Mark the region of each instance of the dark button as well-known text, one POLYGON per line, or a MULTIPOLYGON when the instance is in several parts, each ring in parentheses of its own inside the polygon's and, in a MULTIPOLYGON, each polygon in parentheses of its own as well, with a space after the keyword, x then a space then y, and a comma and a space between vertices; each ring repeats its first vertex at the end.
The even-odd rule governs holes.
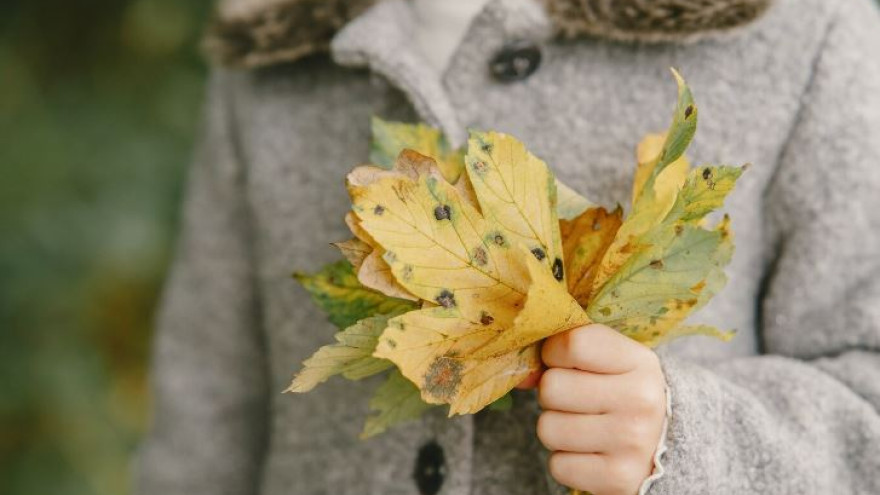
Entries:
POLYGON ((524 79, 536 71, 541 61, 541 51, 534 43, 522 40, 510 42, 503 46, 496 54, 493 58, 490 64, 490 70, 494 77, 500 81, 505 82, 510 82, 524 79))
POLYGON ((436 442, 432 441, 420 448, 416 461, 413 475, 419 491, 423 495, 436 495, 440 490, 443 483, 446 469, 443 449, 436 442))

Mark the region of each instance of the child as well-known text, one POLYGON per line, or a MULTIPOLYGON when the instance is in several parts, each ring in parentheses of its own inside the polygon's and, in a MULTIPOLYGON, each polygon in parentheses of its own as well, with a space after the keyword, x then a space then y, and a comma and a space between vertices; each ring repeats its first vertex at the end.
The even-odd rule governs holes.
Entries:
POLYGON ((192 173, 179 252, 165 293, 154 366, 157 407, 153 429, 138 460, 138 484, 141 495, 408 494, 565 494, 562 484, 601 495, 880 493, 880 56, 880 17, 870 0, 442 0, 274 0, 227 0, 208 46, 229 69, 217 68, 211 80, 204 139, 192 173), (680 69, 700 103, 700 133, 689 155, 707 162, 753 163, 728 202, 738 240, 728 287, 697 315, 699 320, 740 331, 730 344, 694 337, 654 352, 604 327, 578 328, 546 341, 542 354, 549 371, 524 383, 540 392, 518 391, 512 411, 444 419, 441 410, 364 443, 357 439, 372 386, 335 379, 306 396, 281 395, 303 358, 330 339, 332 328, 288 273, 295 269, 310 270, 338 256, 326 244, 346 238, 344 174, 368 156, 370 117, 430 123, 459 146, 471 127, 509 132, 547 162, 563 181, 601 205, 624 203, 632 180, 634 145, 643 134, 665 130, 675 93, 668 67, 680 69))

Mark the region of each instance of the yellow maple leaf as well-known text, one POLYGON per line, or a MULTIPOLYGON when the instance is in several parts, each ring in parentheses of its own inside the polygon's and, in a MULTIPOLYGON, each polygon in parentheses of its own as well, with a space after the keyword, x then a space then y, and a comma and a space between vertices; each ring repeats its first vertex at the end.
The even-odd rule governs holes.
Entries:
POLYGON ((538 260, 546 264, 560 282, 564 279, 563 253, 556 206, 557 194, 555 178, 545 163, 530 153, 521 142, 509 135, 495 132, 471 132, 465 159, 467 174, 471 181, 484 217, 493 225, 504 230, 512 241, 528 248, 538 260))
POLYGON ((476 359, 469 357, 474 348, 478 348, 495 335, 505 330, 505 322, 485 320, 481 322, 464 318, 457 308, 434 307, 406 313, 391 320, 387 328, 380 338, 374 356, 394 362, 405 376, 420 388, 422 400, 429 403, 450 405, 450 415, 476 412, 501 397, 533 371, 539 368, 540 361, 536 346, 531 346, 489 359, 476 359))
POLYGON ((498 332, 471 353, 472 357, 478 359, 494 358, 538 342, 557 333, 580 326, 586 325, 592 322, 580 305, 568 292, 563 284, 558 284, 542 263, 522 252, 528 268, 530 284, 522 309, 504 331, 498 332))
POLYGON ((517 259, 520 253, 513 251, 510 238, 506 231, 491 227, 476 209, 461 197, 457 189, 444 180, 436 171, 424 173, 415 179, 402 175, 382 175, 371 181, 362 181, 364 172, 357 169, 352 173, 358 180, 348 180, 354 210, 362 226, 385 252, 383 257, 397 281, 408 291, 421 299, 446 307, 459 307, 466 316, 476 318, 485 311, 497 319, 505 318, 512 319, 526 291, 525 263, 517 259))

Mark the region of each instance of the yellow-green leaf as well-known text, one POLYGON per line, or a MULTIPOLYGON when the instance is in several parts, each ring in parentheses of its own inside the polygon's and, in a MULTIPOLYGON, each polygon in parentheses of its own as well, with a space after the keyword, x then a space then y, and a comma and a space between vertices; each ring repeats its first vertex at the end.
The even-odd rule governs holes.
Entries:
POLYGON ((677 194, 683 185, 690 169, 690 164, 684 154, 664 169, 653 182, 653 188, 646 190, 645 186, 658 164, 660 155, 666 140, 666 134, 648 134, 639 144, 637 148, 637 168, 633 183, 632 206, 635 210, 639 201, 654 201, 664 206, 655 217, 662 218, 664 213, 670 208, 677 194))
POLYGON ((698 110, 693 98, 691 90, 677 71, 671 69, 678 86, 678 99, 671 124, 666 134, 666 138, 658 159, 658 163, 651 176, 655 178, 669 165, 675 162, 682 156, 689 145, 696 131, 698 116, 698 110))
POLYGON ((430 157, 437 161, 438 168, 445 179, 452 184, 456 183, 463 169, 463 151, 452 149, 440 131, 424 124, 411 124, 396 122, 390 122, 374 117, 372 121, 372 129, 373 139, 371 147, 370 159, 372 163, 388 168, 393 167, 402 150, 409 149, 430 157))
POLYGON ((727 342, 731 340, 736 334, 736 330, 731 330, 725 331, 709 325, 700 324, 698 325, 684 325, 678 326, 655 337, 647 338, 640 342, 649 347, 656 347, 662 344, 681 337, 699 335, 711 337, 727 342))
POLYGON ((492 411, 499 412, 507 412, 511 410, 513 406, 513 398, 510 392, 509 392, 500 398, 489 404, 488 409, 492 411))
POLYGON ((349 262, 343 260, 326 266, 313 276, 297 272, 294 276, 310 294, 317 305, 327 313, 331 322, 339 328, 347 328, 363 318, 377 314, 388 314, 417 308, 415 302, 390 297, 365 287, 358 281, 349 262))
POLYGON ((698 221, 713 211, 721 207, 726 197, 733 189, 737 180, 739 179, 746 167, 721 166, 704 166, 691 171, 682 189, 680 203, 683 209, 681 215, 682 221, 698 221))
POLYGON ((692 223, 673 222, 661 224, 644 237, 647 248, 635 254, 615 273, 592 299, 586 311, 593 321, 605 324, 641 342, 658 341, 669 331, 680 325, 691 312, 706 303, 726 282, 722 267, 728 263, 732 252, 732 242, 728 222, 724 221, 715 230, 706 230, 692 223))
POLYGON ((665 219, 677 201, 678 193, 686 179, 689 165, 684 153, 695 133, 697 122, 697 109, 690 90, 678 73, 673 70, 678 86, 678 100, 669 129, 663 135, 649 135, 641 142, 637 153, 638 165, 634 179, 632 208, 600 263, 591 289, 594 293, 634 255, 646 247, 642 236, 665 219))
POLYGON ((358 380, 386 370, 392 366, 389 361, 373 357, 378 338, 384 330, 389 318, 388 314, 365 318, 335 335, 336 343, 324 346, 303 362, 303 367, 297 374, 287 391, 298 393, 306 392, 333 376, 340 374, 351 380, 358 380))
POLYGON ((369 404, 370 410, 374 412, 367 419, 361 435, 362 439, 369 438, 384 432, 391 426, 416 419, 429 409, 436 406, 422 402, 419 389, 410 381, 401 375, 399 371, 395 369, 390 372, 385 382, 378 388, 369 404))

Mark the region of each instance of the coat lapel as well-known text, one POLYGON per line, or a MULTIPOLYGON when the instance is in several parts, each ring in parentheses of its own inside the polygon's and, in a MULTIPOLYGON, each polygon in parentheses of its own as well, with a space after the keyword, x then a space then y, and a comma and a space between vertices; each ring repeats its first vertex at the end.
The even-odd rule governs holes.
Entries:
POLYGON ((442 130, 449 138, 453 145, 458 146, 463 142, 464 132, 453 109, 448 95, 437 74, 431 70, 413 41, 416 22, 412 8, 405 0, 388 0, 377 5, 349 24, 336 35, 331 43, 331 53, 334 60, 341 65, 351 67, 365 67, 383 76, 400 90, 404 92, 423 121, 442 130))

